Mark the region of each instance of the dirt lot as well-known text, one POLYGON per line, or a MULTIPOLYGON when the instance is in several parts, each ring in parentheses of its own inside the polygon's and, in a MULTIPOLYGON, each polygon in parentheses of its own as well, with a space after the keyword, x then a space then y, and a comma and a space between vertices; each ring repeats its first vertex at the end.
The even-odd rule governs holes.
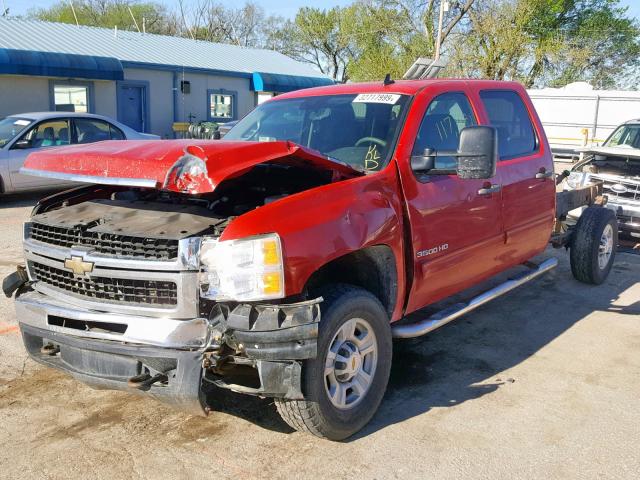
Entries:
MULTIPOLYGON (((222 392, 214 401, 216 410, 207 418, 192 417, 160 405, 156 401, 123 393, 91 390, 63 374, 42 367, 27 359, 21 344, 12 302, 2 296, 0 311, 0 478, 118 479, 123 478, 335 478, 638 478, 640 463, 640 255, 620 254, 608 281, 601 287, 588 287, 573 281, 564 252, 549 251, 546 255, 559 255, 560 265, 555 271, 420 340, 396 342, 390 389, 373 423, 357 437, 345 443, 332 443, 292 432, 278 417, 271 402, 222 392)), ((0 199, 0 274, 3 278, 20 258, 21 223, 27 218, 34 198, 0 199)))

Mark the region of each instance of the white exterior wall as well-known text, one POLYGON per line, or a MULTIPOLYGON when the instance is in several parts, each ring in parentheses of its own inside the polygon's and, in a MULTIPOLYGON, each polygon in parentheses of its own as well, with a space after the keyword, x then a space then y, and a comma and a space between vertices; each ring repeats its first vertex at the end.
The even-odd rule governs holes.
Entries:
MULTIPOLYGON (((186 72, 176 74, 177 97, 175 102, 177 109, 175 116, 177 122, 196 122, 207 121, 208 90, 222 89, 235 92, 237 100, 236 110, 238 120, 255 108, 255 92, 250 90, 250 82, 249 78, 219 76, 202 73, 192 73, 186 72), (180 90, 180 84, 182 80, 190 82, 190 94, 183 94, 180 90)), ((174 72, 170 71, 135 68, 125 68, 125 80, 135 80, 149 82, 149 88, 150 132, 168 138, 173 137, 172 125, 174 121, 174 72)))
POLYGON ((190 81, 191 94, 183 94, 178 90, 178 115, 179 121, 189 121, 190 114, 195 116, 194 122, 207 121, 208 117, 207 107, 208 103, 207 90, 224 90, 231 91, 236 93, 237 103, 236 107, 237 119, 242 118, 255 107, 255 92, 250 90, 250 82, 248 78, 234 77, 226 77, 203 74, 186 74, 178 74, 178 88, 181 80, 190 81))
MULTIPOLYGON (((208 105, 207 91, 221 89, 236 92, 236 118, 241 119, 256 106, 256 93, 250 90, 250 79, 241 77, 227 77, 202 73, 177 73, 177 81, 176 120, 182 122, 192 121, 197 122, 208 120, 207 104, 208 105), (180 93, 180 83, 183 79, 191 82, 191 94, 180 93)), ((136 68, 124 68, 125 80, 148 81, 149 121, 148 131, 166 138, 173 138, 174 104, 174 71, 136 68)), ((20 113, 50 110, 50 102, 49 77, 0 75, 0 117, 20 113)), ((93 83, 93 113, 107 116, 117 120, 117 85, 115 81, 110 81, 79 79, 78 82, 93 83)))
POLYGON ((594 90, 587 84, 579 82, 562 88, 551 88, 528 91, 534 105, 543 125, 551 146, 555 150, 571 150, 577 147, 602 144, 618 125, 629 120, 640 118, 640 91, 603 91, 594 90))
POLYGON ((148 90, 149 110, 149 120, 148 133, 157 134, 164 138, 173 138, 172 125, 174 121, 173 116, 173 73, 169 71, 132 68, 124 68, 124 74, 125 80, 133 80, 149 82, 148 90))
MULTIPOLYGON (((57 80, 49 77, 27 76, 0 75, 0 117, 21 113, 49 111, 51 103, 49 85, 50 80, 57 80)), ((111 117, 115 119, 117 114, 115 95, 115 81, 93 81, 94 101, 94 113, 111 117)), ((78 80, 84 84, 88 80, 78 80)))
POLYGON ((117 120, 116 86, 115 81, 93 81, 94 89, 94 108, 93 113, 106 116, 117 120))
POLYGON ((4 75, 0 75, 0 118, 14 114, 32 112, 49 111, 50 107, 49 90, 49 79, 44 77, 33 77, 4 75))

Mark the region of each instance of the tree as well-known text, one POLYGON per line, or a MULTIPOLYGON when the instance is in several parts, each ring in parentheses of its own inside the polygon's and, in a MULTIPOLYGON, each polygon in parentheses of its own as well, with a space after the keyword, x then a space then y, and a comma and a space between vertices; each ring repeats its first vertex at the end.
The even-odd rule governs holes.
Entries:
POLYGON ((352 7, 341 8, 337 7, 327 10, 308 7, 302 7, 298 12, 294 20, 285 22, 282 27, 274 31, 271 37, 271 43, 283 53, 302 62, 311 63, 321 72, 339 81, 343 82, 347 80, 347 66, 354 55, 352 39, 345 32, 344 23, 349 11, 352 7))
MULTIPOLYGON (((417 57, 433 55, 437 20, 436 0, 360 0, 347 7, 322 10, 315 8, 301 8, 292 23, 288 22, 275 37, 277 47, 285 53, 299 60, 313 64, 321 71, 339 81, 353 80, 357 81, 381 79, 388 73, 400 78, 417 57)), ((451 7, 446 16, 442 36, 444 42, 464 17, 475 0, 451 1, 451 7)))
POLYGON ((169 20, 166 9, 163 5, 153 2, 141 2, 133 0, 73 0, 73 10, 69 1, 60 1, 48 8, 33 9, 28 13, 28 17, 47 21, 76 24, 76 18, 80 25, 112 28, 116 26, 124 30, 135 30, 143 28, 143 18, 146 31, 150 33, 169 34, 175 34, 175 28, 169 20))
POLYGON ((195 39, 223 43, 227 43, 247 47, 264 48, 270 40, 274 29, 278 28, 284 21, 279 17, 266 15, 264 9, 255 3, 249 2, 238 8, 228 7, 213 0, 199 0, 190 6, 185 5, 184 1, 180 0, 179 4, 180 16, 184 22, 180 33, 184 36, 190 36, 195 39))
POLYGON ((468 25, 451 52, 448 72, 455 75, 499 79, 513 79, 523 82, 526 86, 563 85, 578 80, 591 82, 595 87, 604 88, 629 86, 637 79, 638 55, 640 51, 640 30, 636 21, 627 17, 625 8, 620 8, 618 0, 490 0, 476 5, 470 11, 468 25))

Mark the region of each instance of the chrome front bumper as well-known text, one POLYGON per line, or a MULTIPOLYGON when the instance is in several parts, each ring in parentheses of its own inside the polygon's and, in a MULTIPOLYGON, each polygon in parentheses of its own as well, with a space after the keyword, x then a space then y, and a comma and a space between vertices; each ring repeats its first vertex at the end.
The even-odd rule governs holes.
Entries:
MULTIPOLYGON (((621 203, 608 201, 605 205, 605 207, 611 210, 616 214, 620 231, 633 234, 640 234, 640 204, 632 204, 629 202, 621 203)), ((575 223, 586 207, 580 207, 580 208, 570 211, 568 215, 575 223)))
POLYGON ((146 395, 198 416, 206 414, 204 392, 202 388, 202 363, 209 339, 207 320, 199 318, 188 320, 103 313, 74 307, 65 302, 35 291, 28 291, 16 297, 16 312, 25 347, 32 359, 47 366, 62 370, 84 383, 98 389, 122 390, 146 395), (160 374, 164 380, 142 390, 131 386, 131 379, 142 374, 153 376, 160 374))
POLYGON ((210 334, 206 320, 202 318, 186 319, 187 320, 162 317, 152 317, 100 312, 70 305, 68 301, 63 301, 37 291, 30 291, 16 297, 16 313, 19 323, 45 331, 87 339, 107 340, 131 344, 147 345, 165 348, 188 349, 204 348, 208 344, 210 334), (60 326, 62 319, 67 319, 78 322, 69 322, 74 328, 60 326), (114 325, 120 326, 114 329, 114 325))

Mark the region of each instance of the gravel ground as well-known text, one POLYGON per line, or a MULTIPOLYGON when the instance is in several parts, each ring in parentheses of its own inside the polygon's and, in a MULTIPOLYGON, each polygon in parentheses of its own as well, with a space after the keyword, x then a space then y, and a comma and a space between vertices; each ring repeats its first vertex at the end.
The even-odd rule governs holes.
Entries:
MULTIPOLYGON (((560 262, 558 269, 421 339, 394 343, 394 363, 389 390, 378 414, 365 430, 348 442, 333 443, 293 432, 279 419, 272 402, 223 392, 213 399, 215 410, 208 418, 191 417, 149 399, 125 393, 93 390, 58 372, 44 368, 27 359, 19 337, 12 301, 1 297, 0 306, 0 478, 122 479, 237 478, 506 478, 625 478, 637 478, 640 471, 640 314, 640 255, 619 254, 609 280, 601 287, 584 286, 573 280, 564 251, 547 251, 544 256, 558 255, 560 262)), ((14 197, 0 199, 0 274, 4 277, 21 258, 21 224, 27 217, 36 197, 14 197)))

